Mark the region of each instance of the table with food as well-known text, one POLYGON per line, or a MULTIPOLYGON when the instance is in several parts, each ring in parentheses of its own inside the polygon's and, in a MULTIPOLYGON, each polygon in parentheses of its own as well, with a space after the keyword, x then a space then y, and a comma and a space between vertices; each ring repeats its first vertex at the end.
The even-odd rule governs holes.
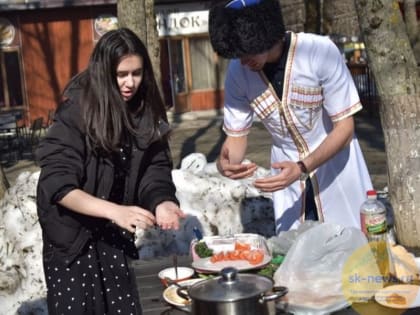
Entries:
POLYGON ((283 314, 308 315, 334 314, 338 315, 403 314, 420 314, 420 291, 419 260, 400 245, 389 246, 391 268, 389 276, 382 274, 369 245, 359 230, 324 223, 305 227, 300 230, 268 239, 256 234, 246 233, 222 236, 204 236, 191 242, 190 256, 179 265, 166 268, 159 273, 162 289, 162 300, 173 309, 160 314, 180 314, 185 313, 205 315, 227 314, 231 315, 264 314, 276 315, 283 314))

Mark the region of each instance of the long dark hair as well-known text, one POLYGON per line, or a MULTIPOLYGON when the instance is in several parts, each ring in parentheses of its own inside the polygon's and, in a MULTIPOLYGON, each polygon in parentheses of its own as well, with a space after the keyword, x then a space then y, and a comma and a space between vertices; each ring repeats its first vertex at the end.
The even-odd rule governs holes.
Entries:
POLYGON ((134 136, 152 137, 156 133, 160 120, 167 121, 165 107, 157 85, 149 55, 146 47, 137 35, 132 31, 126 28, 121 28, 116 30, 112 30, 103 35, 96 44, 89 61, 87 69, 72 80, 66 89, 70 89, 76 82, 82 89, 80 102, 82 106, 85 128, 90 146, 95 150, 109 152, 117 150, 121 143, 129 133, 134 136), (143 58, 143 78, 136 95, 127 104, 123 99, 120 93, 116 77, 116 69, 122 57, 133 54, 143 58), (137 128, 138 117, 141 117, 141 128, 137 128))

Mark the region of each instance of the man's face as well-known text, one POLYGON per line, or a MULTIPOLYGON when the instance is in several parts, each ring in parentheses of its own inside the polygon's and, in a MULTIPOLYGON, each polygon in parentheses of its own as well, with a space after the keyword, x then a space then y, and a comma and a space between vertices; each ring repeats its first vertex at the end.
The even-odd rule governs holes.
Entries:
POLYGON ((264 66, 267 61, 268 56, 268 52, 263 52, 263 53, 252 55, 247 55, 240 58, 241 64, 248 67, 250 70, 254 71, 258 71, 262 70, 264 66))

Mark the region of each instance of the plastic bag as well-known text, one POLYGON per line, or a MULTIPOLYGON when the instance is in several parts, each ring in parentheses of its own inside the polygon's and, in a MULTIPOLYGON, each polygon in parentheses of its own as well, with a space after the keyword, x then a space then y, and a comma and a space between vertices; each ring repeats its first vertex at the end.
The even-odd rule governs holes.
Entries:
POLYGON ((318 221, 307 220, 300 224, 297 229, 290 230, 286 231, 282 231, 277 235, 273 236, 267 240, 267 245, 268 245, 273 256, 278 255, 286 255, 290 248, 295 242, 298 236, 305 232, 309 229, 317 225, 322 224, 318 221))
MULTIPOLYGON (((346 228, 334 224, 322 223, 300 234, 289 250, 284 261, 274 275, 275 286, 287 286, 289 290, 288 296, 289 311, 296 315, 325 314, 338 310, 351 304, 343 292, 343 267, 354 252, 361 248, 366 248, 367 242, 366 238, 361 231, 355 228, 346 228)), ((371 255, 369 249, 364 255, 371 255)), ((377 269, 375 264, 373 271, 374 274, 377 269)), ((372 261, 373 257, 367 257, 372 261)))

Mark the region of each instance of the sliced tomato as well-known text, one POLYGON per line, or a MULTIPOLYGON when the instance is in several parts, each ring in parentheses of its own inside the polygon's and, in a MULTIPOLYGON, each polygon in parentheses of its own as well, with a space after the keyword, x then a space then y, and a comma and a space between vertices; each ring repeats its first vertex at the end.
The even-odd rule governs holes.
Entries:
POLYGON ((239 255, 240 259, 244 260, 248 260, 248 256, 249 256, 251 251, 249 250, 242 250, 239 255))
POLYGON ((247 260, 248 260, 249 263, 253 265, 257 265, 261 263, 263 261, 264 257, 264 253, 260 250, 252 250, 248 256, 247 260))
POLYGON ((235 244, 235 250, 241 250, 239 251, 245 250, 249 250, 251 249, 251 245, 250 244, 238 241, 236 241, 235 244))
POLYGON ((210 259, 211 263, 215 263, 219 261, 218 259, 218 255, 214 254, 215 255, 212 255, 210 259))
POLYGON ((221 254, 221 258, 222 262, 224 259, 225 261, 230 259, 229 258, 228 252, 222 252, 221 254))
POLYGON ((224 260, 225 259, 224 255, 225 256, 224 252, 218 252, 220 253, 213 254, 210 259, 211 262, 214 263, 224 260))
POLYGON ((228 255, 229 260, 238 260, 242 259, 240 257, 241 251, 237 250, 235 250, 227 252, 227 257, 228 255))

